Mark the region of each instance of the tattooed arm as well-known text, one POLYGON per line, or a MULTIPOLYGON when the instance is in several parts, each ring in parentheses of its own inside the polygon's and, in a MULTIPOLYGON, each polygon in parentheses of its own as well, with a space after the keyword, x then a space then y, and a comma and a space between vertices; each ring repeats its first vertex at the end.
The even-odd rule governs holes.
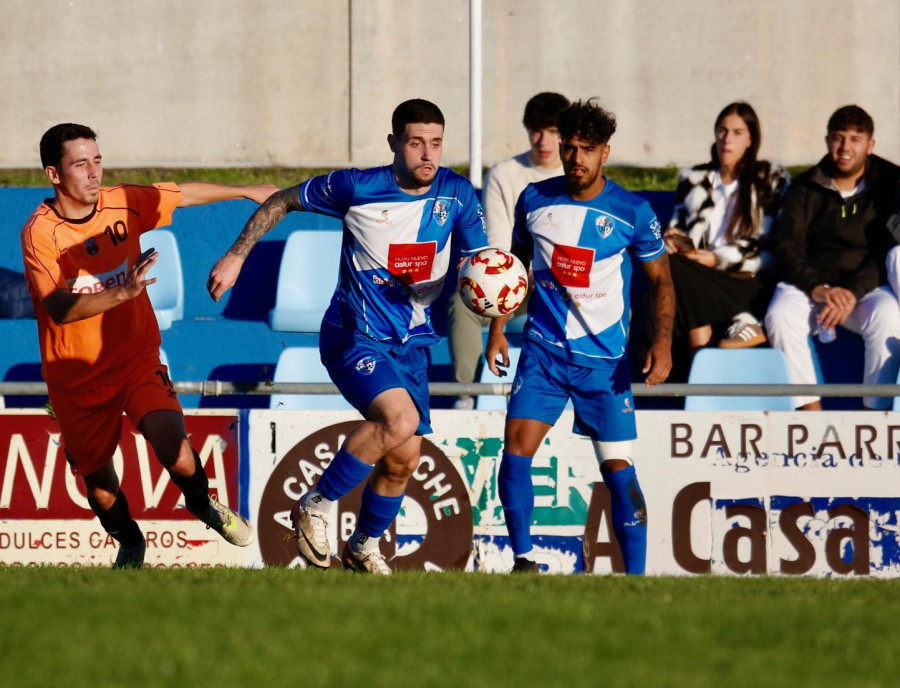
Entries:
POLYGON ((207 284, 207 288, 213 300, 218 301, 236 282, 246 258, 259 239, 278 224, 288 212, 304 210, 299 195, 299 185, 277 192, 268 198, 249 219, 236 241, 211 269, 207 284))
POLYGON ((642 264, 649 279, 651 292, 653 298, 656 335, 654 342, 648 354, 642 372, 647 374, 646 383, 648 387, 665 381, 672 369, 671 349, 675 307, 675 294, 667 255, 664 254, 658 258, 642 264))

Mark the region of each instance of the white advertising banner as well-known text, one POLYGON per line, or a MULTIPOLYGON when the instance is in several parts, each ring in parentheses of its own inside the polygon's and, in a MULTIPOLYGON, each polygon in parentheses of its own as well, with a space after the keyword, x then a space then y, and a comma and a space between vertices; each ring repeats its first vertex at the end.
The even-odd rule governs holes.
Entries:
MULTIPOLYGON (((0 563, 23 565, 111 565, 118 550, 118 543, 107 535, 89 507, 82 483, 70 471, 61 442, 57 423, 42 410, 0 411, 0 563)), ((143 436, 124 417, 122 436, 113 461, 131 509, 147 540, 146 566, 203 566, 244 564, 245 552, 226 543, 184 509, 182 495, 157 460, 143 436)), ((211 492, 222 502, 236 508, 239 500, 239 469, 238 414, 234 411, 196 411, 186 414, 186 428, 208 474, 211 492)))
MULTIPOLYGON (((776 574, 825 576, 864 575, 894 577, 900 573, 900 458, 900 414, 869 412, 827 413, 707 413, 638 411, 634 459, 649 508, 648 574, 776 574)), ((426 438, 421 465, 413 477, 401 515, 382 545, 395 568, 455 569, 506 571, 513 560, 497 493, 497 471, 502 450, 504 413, 437 410, 432 413, 433 434, 426 438)), ((621 571, 621 560, 609 521, 609 496, 603 488, 590 442, 572 433, 572 414, 568 411, 550 432, 534 460, 532 475, 535 489, 534 537, 538 561, 551 573, 621 571)), ((294 501, 315 481, 359 418, 355 412, 250 411, 250 515, 258 529, 258 543, 249 554, 253 565, 301 565, 292 539, 289 512, 294 501)), ((332 547, 336 555, 354 528, 360 488, 341 500, 330 522, 332 547)))

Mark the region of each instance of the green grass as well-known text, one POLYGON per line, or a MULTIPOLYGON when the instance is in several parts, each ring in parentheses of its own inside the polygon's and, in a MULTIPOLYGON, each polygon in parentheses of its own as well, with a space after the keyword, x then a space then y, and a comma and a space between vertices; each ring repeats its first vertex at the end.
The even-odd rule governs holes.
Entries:
POLYGON ((481 574, 431 574, 402 572, 387 580, 342 573, 276 569, 149 570, 120 572, 88 568, 6 568, 0 570, 0 684, 12 686, 392 686, 633 686, 637 687, 892 686, 900 682, 900 660, 893 641, 900 605, 896 581, 763 578, 634 578, 586 576, 518 577, 481 574))
MULTIPOLYGON (((181 182, 198 180, 238 185, 257 184, 273 184, 283 187, 295 185, 313 176, 330 171, 322 168, 299 168, 266 167, 262 168, 144 168, 124 169, 104 168, 104 184, 111 186, 124 182, 147 184, 159 181, 181 182)), ((673 166, 660 168, 606 166, 603 170, 607 176, 626 188, 637 191, 675 191, 679 169, 673 166)), ((0 186, 31 187, 49 187, 49 182, 41 169, 0 169, 0 186)), ((790 173, 795 176, 810 166, 789 167, 790 173)), ((468 177, 468 166, 455 166, 453 170, 468 177)))

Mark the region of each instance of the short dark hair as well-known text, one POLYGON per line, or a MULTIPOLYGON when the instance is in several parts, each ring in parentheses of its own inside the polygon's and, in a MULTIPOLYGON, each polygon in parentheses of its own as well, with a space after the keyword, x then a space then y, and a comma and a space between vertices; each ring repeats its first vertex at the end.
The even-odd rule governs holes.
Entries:
POLYGON ((525 128, 534 131, 557 127, 560 112, 570 104, 567 98, 560 94, 552 92, 541 92, 529 99, 525 107, 523 118, 523 124, 525 128))
POLYGON ((392 133, 398 137, 404 133, 407 125, 411 123, 435 123, 444 126, 445 122, 442 112, 435 104, 423 99, 412 99, 403 102, 395 108, 392 117, 392 133))
POLYGON ((874 135, 874 122, 870 115, 860 107, 856 105, 848 105, 840 108, 834 112, 828 120, 827 129, 828 133, 853 129, 866 134, 870 137, 874 135))
POLYGON ((595 103, 595 98, 584 101, 578 101, 568 106, 560 113, 558 125, 561 139, 565 141, 577 136, 593 144, 606 144, 616 130, 616 123, 615 116, 595 103))
POLYGON ((62 123, 54 126, 45 132, 40 141, 40 154, 42 167, 54 166, 58 167, 64 153, 64 144, 69 141, 82 138, 96 140, 97 135, 91 128, 84 125, 72 123, 62 123))

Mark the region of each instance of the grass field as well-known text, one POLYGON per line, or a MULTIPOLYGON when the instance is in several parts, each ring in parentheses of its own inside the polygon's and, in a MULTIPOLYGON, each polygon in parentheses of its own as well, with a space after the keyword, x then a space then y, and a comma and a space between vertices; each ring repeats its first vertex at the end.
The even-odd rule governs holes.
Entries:
POLYGON ((681 687, 834 686, 867 688, 900 685, 900 654, 896 650, 896 622, 900 608, 897 581, 764 578, 650 578, 401 573, 390 579, 286 569, 244 570, 237 569, 116 571, 87 568, 0 568, 0 682, 4 686, 362 686, 590 686, 681 687))

